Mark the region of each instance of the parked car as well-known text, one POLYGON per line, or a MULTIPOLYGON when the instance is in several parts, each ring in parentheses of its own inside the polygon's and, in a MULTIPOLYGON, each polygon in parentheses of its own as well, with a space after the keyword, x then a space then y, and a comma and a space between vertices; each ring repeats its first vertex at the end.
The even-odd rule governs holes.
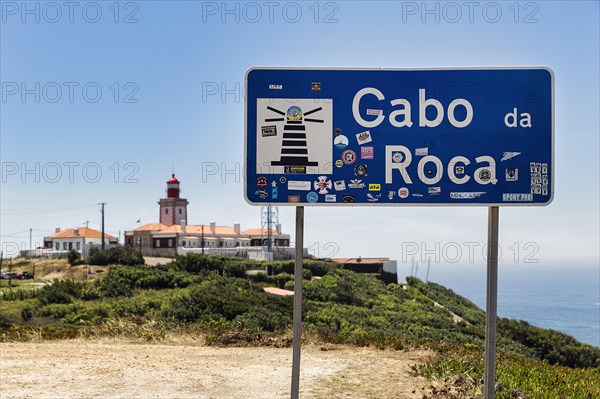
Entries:
POLYGON ((22 272, 18 277, 18 278, 23 280, 32 279, 34 278, 34 276, 33 274, 26 271, 22 272))
POLYGON ((14 272, 1 272, 0 274, 0 278, 3 279, 15 279, 17 278, 17 274, 14 272))

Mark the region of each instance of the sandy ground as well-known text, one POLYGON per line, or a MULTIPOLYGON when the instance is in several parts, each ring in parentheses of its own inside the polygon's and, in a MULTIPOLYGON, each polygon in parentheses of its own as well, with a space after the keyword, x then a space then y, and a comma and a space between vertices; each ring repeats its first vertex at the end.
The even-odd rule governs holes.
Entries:
MULTIPOLYGON (((13 398, 186 398, 227 399, 231 398, 272 399, 289 397, 291 372, 292 348, 251 347, 247 348, 218 348, 177 343, 165 344, 143 344, 112 340, 94 341, 75 340, 67 341, 32 343, 0 343, 0 397, 4 399, 13 398)), ((366 348, 336 347, 306 346, 302 348, 300 391, 301 398, 329 399, 336 398, 410 399, 422 398, 425 390, 429 385, 425 379, 409 375, 410 365, 424 361, 432 354, 422 351, 397 351, 366 348)))

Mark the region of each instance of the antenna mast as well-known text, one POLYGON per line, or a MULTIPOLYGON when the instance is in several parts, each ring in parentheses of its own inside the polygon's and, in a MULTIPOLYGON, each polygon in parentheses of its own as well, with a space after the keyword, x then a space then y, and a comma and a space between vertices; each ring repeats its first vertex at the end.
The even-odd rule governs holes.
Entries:
POLYGON ((263 246, 266 246, 267 252, 267 260, 273 261, 273 229, 279 222, 279 212, 278 207, 273 207, 269 205, 261 208, 261 235, 263 246))

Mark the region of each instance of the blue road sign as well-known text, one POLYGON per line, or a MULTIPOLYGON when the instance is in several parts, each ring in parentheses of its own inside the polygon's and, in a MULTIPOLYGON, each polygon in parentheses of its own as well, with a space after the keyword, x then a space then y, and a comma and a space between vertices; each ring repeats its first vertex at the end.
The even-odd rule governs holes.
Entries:
POLYGON ((459 205, 548 205, 553 199, 554 74, 546 67, 498 68, 390 69, 250 68, 246 74, 245 179, 244 189, 246 200, 252 205, 376 205, 380 206, 459 205))

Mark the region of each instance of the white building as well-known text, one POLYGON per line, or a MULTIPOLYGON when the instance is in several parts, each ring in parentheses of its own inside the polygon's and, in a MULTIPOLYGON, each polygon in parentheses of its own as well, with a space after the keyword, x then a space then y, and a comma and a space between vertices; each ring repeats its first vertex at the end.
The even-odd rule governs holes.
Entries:
MULTIPOLYGON (((62 230, 58 226, 53 235, 44 238, 44 242, 45 254, 52 253, 57 254, 69 252, 70 250, 74 249, 86 256, 89 250, 90 246, 96 246, 100 247, 102 244, 102 232, 86 227, 77 227, 70 229, 62 230)), ((112 245, 118 243, 118 238, 105 233, 104 236, 104 242, 106 246, 112 245)))

